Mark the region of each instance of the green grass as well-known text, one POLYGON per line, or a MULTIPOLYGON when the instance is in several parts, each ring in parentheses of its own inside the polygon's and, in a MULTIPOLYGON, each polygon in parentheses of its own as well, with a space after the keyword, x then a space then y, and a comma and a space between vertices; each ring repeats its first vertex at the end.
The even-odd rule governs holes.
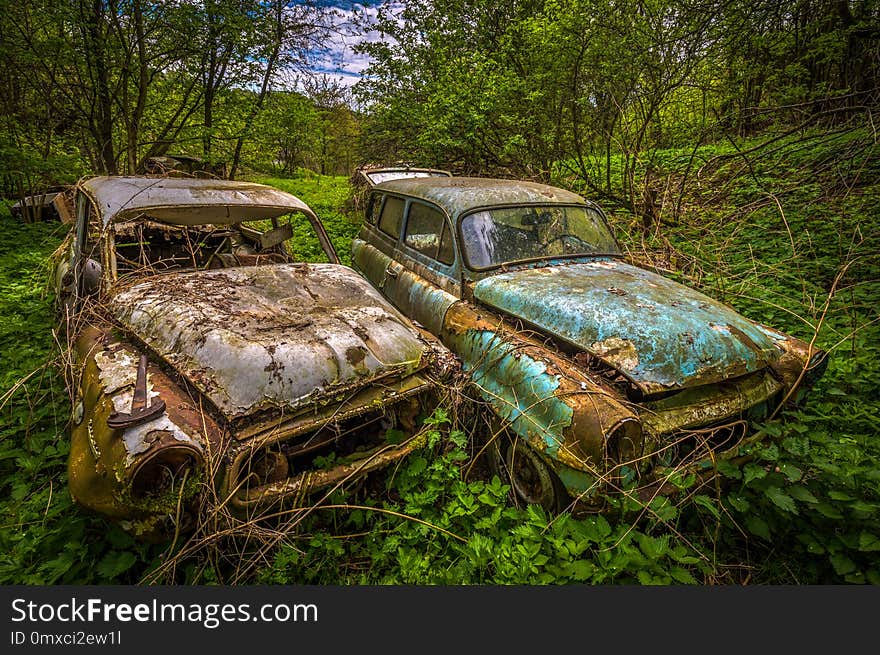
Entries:
POLYGON ((74 507, 67 490, 66 463, 69 445, 66 429, 70 409, 62 375, 54 363, 58 355, 54 333, 55 325, 49 281, 48 258, 64 238, 64 228, 55 222, 26 225, 14 222, 6 212, 0 216, 3 238, 0 242, 0 390, 0 517, 0 584, 132 583, 156 556, 156 550, 136 543, 121 530, 74 507))
MULTIPOLYGON (((357 233, 360 226, 359 218, 345 214, 345 204, 349 194, 348 178, 342 177, 323 176, 305 171, 293 178, 256 177, 253 181, 273 186, 293 194, 302 200, 315 212, 327 232, 341 262, 347 265, 351 264, 351 242, 357 233)), ((300 217, 294 220, 294 237, 291 241, 292 253, 298 259, 311 262, 326 261, 314 232, 306 219, 300 217)))
MULTIPOLYGON (((777 438, 754 449, 755 461, 742 467, 720 466, 724 484, 699 490, 684 480, 689 502, 656 499, 638 521, 627 502, 601 517, 551 519, 537 510, 508 507, 504 485, 479 473, 465 479, 472 451, 471 439, 439 414, 427 446, 394 469, 372 476, 362 490, 333 496, 332 504, 357 506, 318 509, 301 521, 242 582, 342 584, 379 583, 589 584, 768 583, 880 583, 880 306, 880 235, 876 207, 880 198, 876 150, 852 148, 852 142, 791 142, 779 152, 756 157, 748 171, 729 146, 711 146, 699 152, 704 162, 723 155, 686 186, 679 215, 663 214, 665 222, 646 236, 640 217, 618 210, 611 217, 628 249, 676 270, 671 274, 732 305, 748 316, 808 340, 821 322, 816 343, 831 353, 828 370, 804 408, 788 411, 764 428, 777 438), (858 151, 857 157, 834 158, 840 152, 858 151)), ((46 292, 46 260, 63 237, 56 225, 22 226, 3 215, 0 249, 0 365, 3 399, 0 450, 0 583, 134 583, 168 558, 167 547, 136 544, 120 530, 72 505, 66 487, 68 402, 60 372, 49 363, 56 358, 50 294, 46 292)), ((317 211, 345 263, 359 223, 343 211, 349 190, 347 180, 304 174, 292 180, 258 179, 294 193, 317 211)), ((233 580, 240 554, 256 545, 224 543, 181 562, 173 581, 209 583, 233 580)), ((687 152, 667 152, 659 159, 670 176, 680 175, 687 152)), ((316 243, 306 244, 295 254, 304 259, 320 260, 316 243)))

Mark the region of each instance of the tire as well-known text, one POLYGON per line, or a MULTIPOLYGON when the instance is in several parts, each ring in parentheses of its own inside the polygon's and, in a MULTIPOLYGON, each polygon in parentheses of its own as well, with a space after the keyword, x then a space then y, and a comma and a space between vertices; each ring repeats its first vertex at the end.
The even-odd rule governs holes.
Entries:
POLYGON ((537 452, 521 438, 503 429, 488 447, 489 463, 490 469, 506 484, 510 485, 509 500, 517 507, 524 507, 530 504, 540 505, 548 514, 556 515, 565 509, 570 500, 567 492, 556 474, 537 452))

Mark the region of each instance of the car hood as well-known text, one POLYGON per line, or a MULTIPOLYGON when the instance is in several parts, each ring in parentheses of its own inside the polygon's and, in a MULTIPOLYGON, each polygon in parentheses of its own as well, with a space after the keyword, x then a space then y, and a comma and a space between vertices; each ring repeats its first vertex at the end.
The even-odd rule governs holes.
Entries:
POLYGON ((604 260, 519 270, 491 276, 476 283, 473 296, 481 302, 518 318, 595 356, 615 368, 648 394, 711 383, 745 374, 763 368, 779 356, 772 338, 754 323, 728 307, 694 290, 651 272, 619 261, 604 260))
POLYGON ((418 368, 425 345, 412 326, 351 268, 333 264, 279 264, 273 265, 157 275, 114 293, 107 304, 115 318, 141 341, 148 345, 201 392, 231 421, 264 410, 291 411, 308 404, 344 397, 346 391, 362 388, 378 377, 404 376, 418 368))

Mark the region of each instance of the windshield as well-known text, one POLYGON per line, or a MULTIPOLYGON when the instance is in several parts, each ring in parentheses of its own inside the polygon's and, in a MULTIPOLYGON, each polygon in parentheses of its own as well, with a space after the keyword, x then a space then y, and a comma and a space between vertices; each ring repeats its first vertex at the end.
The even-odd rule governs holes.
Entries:
POLYGON ((171 270, 192 270, 287 263, 294 261, 325 262, 329 259, 307 217, 300 212, 270 219, 264 219, 226 224, 177 225, 154 220, 148 217, 114 224, 114 252, 117 277, 150 275, 171 270))
POLYGON ((599 212, 589 207, 549 205, 535 206, 506 207, 485 210, 467 215, 461 221, 464 254, 470 267, 474 269, 484 269, 522 260, 583 255, 608 254, 619 254, 619 249, 613 236, 599 212))

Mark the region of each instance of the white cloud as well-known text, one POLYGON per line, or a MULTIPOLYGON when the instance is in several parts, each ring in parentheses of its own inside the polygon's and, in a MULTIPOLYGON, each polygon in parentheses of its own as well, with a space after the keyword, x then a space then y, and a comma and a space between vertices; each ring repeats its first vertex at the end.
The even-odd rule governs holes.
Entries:
MULTIPOLYGON (((314 52, 311 69, 318 74, 325 74, 348 87, 356 83, 365 69, 370 65, 369 56, 354 51, 355 45, 365 42, 376 42, 389 39, 376 30, 367 28, 361 30, 358 25, 376 25, 379 8, 378 4, 368 5, 339 2, 334 8, 335 16, 331 19, 336 32, 324 45, 323 49, 314 52)), ((395 14, 404 7, 401 2, 390 2, 390 7, 395 14)))

